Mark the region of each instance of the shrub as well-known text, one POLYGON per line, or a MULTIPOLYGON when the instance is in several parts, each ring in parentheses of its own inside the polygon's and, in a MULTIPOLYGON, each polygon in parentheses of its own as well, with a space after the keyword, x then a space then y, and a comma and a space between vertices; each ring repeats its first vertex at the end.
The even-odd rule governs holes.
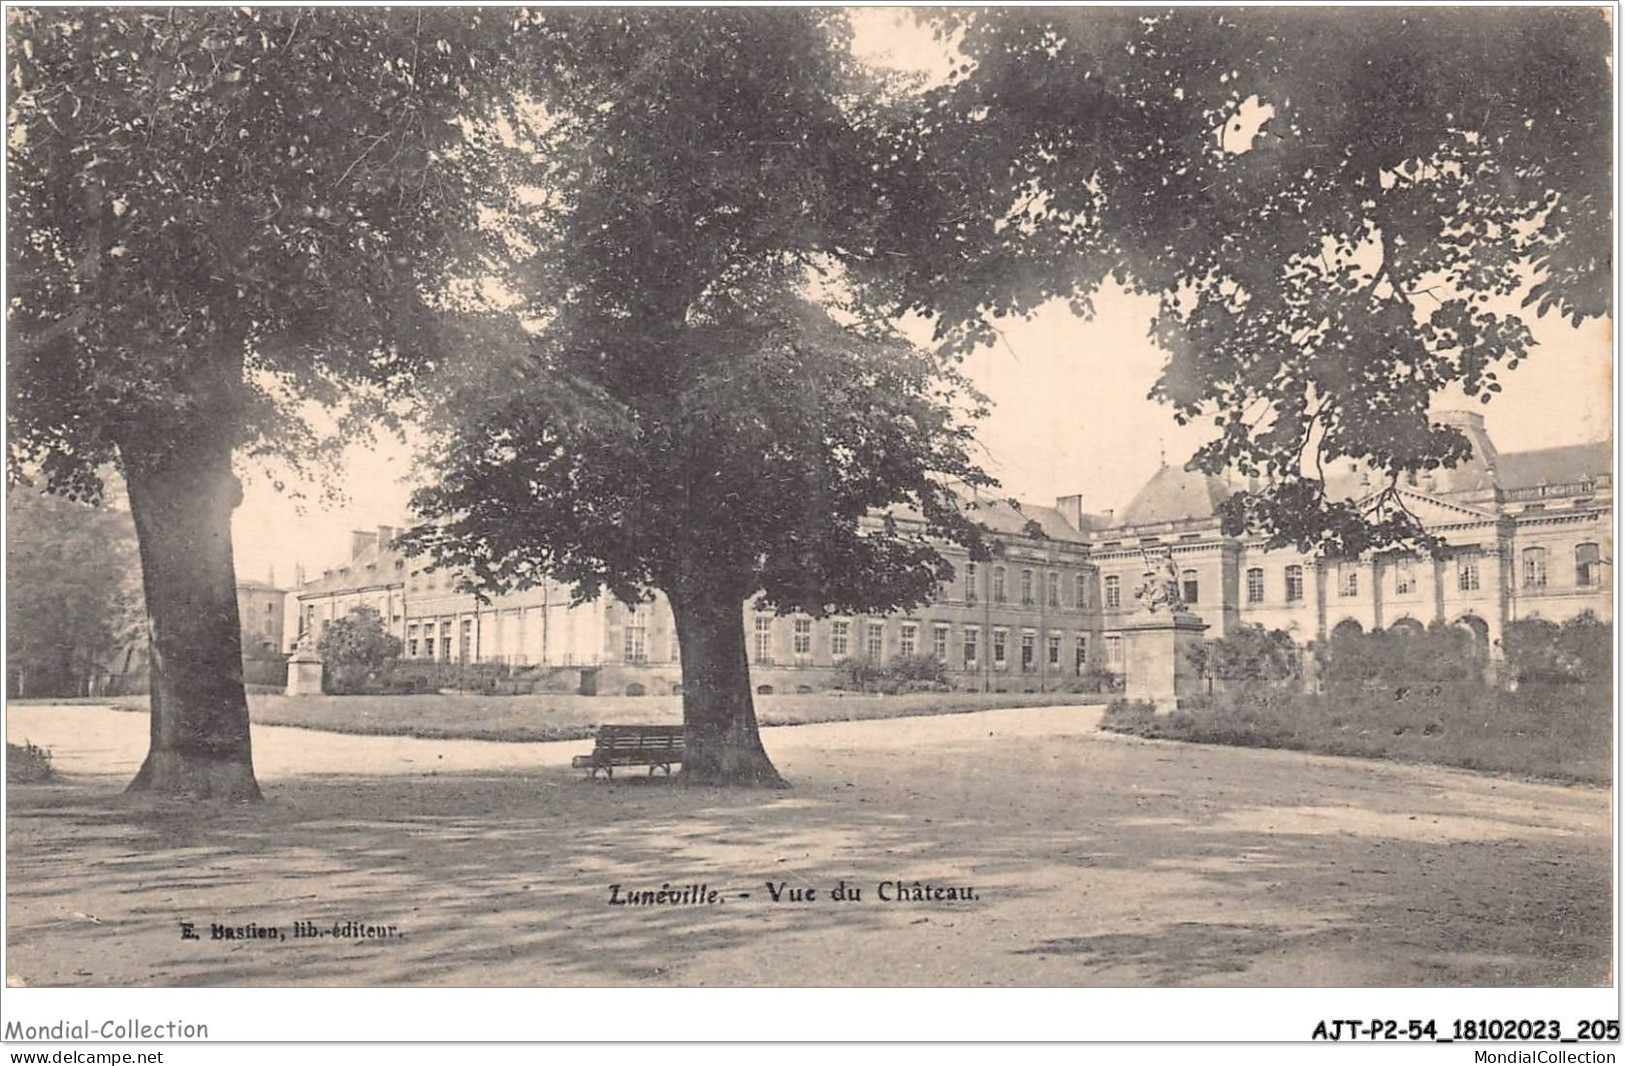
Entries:
POLYGON ((875 691, 889 695, 907 691, 949 691, 947 666, 930 655, 898 656, 883 667, 868 657, 853 657, 840 660, 835 667, 837 688, 858 691, 875 691))
POLYGON ((1242 625, 1228 636, 1203 643, 1191 649, 1190 659, 1199 676, 1206 679, 1233 681, 1279 681, 1299 676, 1299 663, 1297 649, 1290 635, 1281 630, 1266 631, 1261 625, 1242 625))
POLYGON ((12 784, 25 784, 49 782, 57 776, 52 764, 50 751, 28 742, 18 745, 8 742, 6 746, 6 768, 8 781, 12 784))
POLYGON ((900 656, 892 660, 885 669, 885 675, 903 684, 924 682, 936 684, 945 684, 947 680, 947 666, 931 655, 925 653, 911 656, 900 656))
POLYGON ((1612 666, 1612 624, 1597 619, 1593 612, 1587 611, 1561 625, 1540 619, 1524 619, 1509 623, 1503 632, 1502 645, 1512 678, 1518 682, 1585 683, 1610 679, 1612 666))
POLYGON ((316 650, 326 665, 326 688, 332 694, 348 694, 373 691, 387 682, 386 674, 401 652, 401 641, 388 633, 378 612, 371 607, 359 606, 351 609, 347 615, 328 624, 317 644, 316 650))
POLYGON ((869 691, 885 674, 883 668, 873 660, 862 656, 840 659, 835 666, 835 684, 837 688, 859 691, 869 691))
POLYGON ((1405 628, 1336 634, 1316 651, 1327 682, 1336 687, 1386 687, 1425 684, 1480 684, 1483 677, 1483 652, 1469 631, 1437 622, 1420 632, 1405 628))

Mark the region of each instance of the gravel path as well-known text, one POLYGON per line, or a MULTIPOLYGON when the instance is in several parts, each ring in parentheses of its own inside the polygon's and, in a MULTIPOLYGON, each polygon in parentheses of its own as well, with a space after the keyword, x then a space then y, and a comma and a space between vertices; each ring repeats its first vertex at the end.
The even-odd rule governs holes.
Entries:
POLYGON ((9 982, 33 985, 406 984, 491 985, 1607 985, 1612 844, 1608 793, 1437 769, 1297 754, 1151 742, 1096 732, 1099 708, 1037 708, 766 730, 766 745, 795 789, 769 793, 675 787, 660 779, 587 782, 567 764, 590 743, 522 744, 348 736, 256 726, 256 765, 269 802, 254 808, 209 808, 121 795, 146 746, 146 718, 93 707, 10 707, 7 737, 52 748, 64 783, 11 789, 8 832, 9 982), (666 885, 718 891, 718 902, 612 905, 611 897, 666 885), (212 924, 278 929, 287 939, 211 939, 212 924), (880 899, 916 882, 948 900, 880 899), (293 937, 294 922, 303 920, 338 936, 293 937), (345 921, 395 933, 369 939, 345 921), (203 939, 182 939, 181 922, 191 922, 203 939), (830 899, 842 881, 858 900, 830 899))

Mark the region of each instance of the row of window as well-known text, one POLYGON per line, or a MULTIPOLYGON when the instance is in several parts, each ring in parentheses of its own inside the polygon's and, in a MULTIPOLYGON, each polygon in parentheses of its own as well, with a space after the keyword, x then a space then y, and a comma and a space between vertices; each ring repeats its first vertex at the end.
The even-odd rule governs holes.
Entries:
MULTIPOLYGON (((1071 606, 1077 608, 1087 608, 1090 604, 1090 586, 1088 573, 1081 571, 1073 574, 1071 604, 1063 603, 1063 584, 1061 572, 1050 570, 1042 572, 1044 604, 1051 607, 1071 606)), ((1018 575, 1019 603, 1030 606, 1038 603, 1037 590, 1038 572, 1031 568, 1022 568, 1018 575)), ((994 603, 1009 603, 1007 567, 996 565, 991 568, 989 596, 994 603)), ((964 565, 964 602, 973 604, 979 602, 981 585, 979 564, 967 561, 964 565)))
MULTIPOLYGON (((1197 570, 1187 569, 1180 572, 1179 585, 1181 598, 1185 604, 1190 605, 1200 603, 1200 583, 1197 570)), ((1104 590, 1105 608, 1110 609, 1119 609, 1122 605, 1122 585, 1120 576, 1112 575, 1104 578, 1104 590)))
MULTIPOLYGON (((420 658, 453 662, 454 621, 449 618, 438 621, 410 624, 406 628, 405 653, 407 658, 420 658)), ((472 619, 465 619, 461 623, 458 639, 456 661, 471 662, 474 658, 474 636, 472 619)))
MULTIPOLYGON (((1585 542, 1575 546, 1575 586, 1580 587, 1596 587, 1602 584, 1602 564, 1598 543, 1585 542)), ((1548 584, 1548 548, 1536 546, 1523 549, 1521 556, 1521 584, 1524 589, 1546 588, 1548 584)), ((1480 590, 1480 556, 1468 553, 1455 556, 1457 591, 1467 592, 1480 590)), ((1394 566, 1396 595, 1414 594, 1417 589, 1414 562, 1400 559, 1394 566)), ((1359 596, 1360 565, 1345 562, 1339 566, 1338 593, 1343 597, 1359 596)), ((1262 571, 1248 570, 1248 602, 1257 602, 1253 595, 1253 574, 1259 574, 1260 590, 1258 599, 1262 598, 1261 586, 1262 571)))
MULTIPOLYGON (((884 657, 886 623, 877 620, 860 623, 837 619, 830 622, 830 657, 837 661, 859 654, 878 662, 884 657)), ((972 625, 962 627, 959 659, 952 661, 952 626, 946 622, 931 624, 929 654, 940 662, 968 670, 979 669, 983 627, 972 625)), ((760 665, 772 665, 774 617, 764 615, 754 618, 753 661, 760 665)), ((920 622, 900 622, 897 655, 904 658, 927 653, 920 622)), ((810 659, 812 652, 812 620, 792 619, 792 651, 798 662, 810 659)), ((991 630, 991 662, 995 669, 1007 668, 1010 630, 996 627, 991 630)), ((1025 671, 1037 665, 1038 633, 1024 632, 1020 634, 1020 664, 1025 671)), ((1064 633, 1052 632, 1046 635, 1044 656, 1049 667, 1061 668, 1064 633)), ((1088 661, 1088 634, 1078 634, 1073 641, 1073 666, 1080 674, 1088 661)), ((1106 654, 1109 662, 1121 662, 1121 637, 1114 635, 1106 637, 1106 654)))

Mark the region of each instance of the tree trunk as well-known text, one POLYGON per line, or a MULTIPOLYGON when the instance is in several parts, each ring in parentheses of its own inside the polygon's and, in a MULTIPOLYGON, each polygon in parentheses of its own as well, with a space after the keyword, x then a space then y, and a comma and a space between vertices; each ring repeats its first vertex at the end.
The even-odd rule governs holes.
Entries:
POLYGON ((231 515, 241 499, 241 486, 232 471, 230 445, 197 439, 154 456, 129 447, 121 450, 142 565, 150 654, 151 734, 149 754, 128 790, 240 801, 261 799, 252 766, 248 712, 242 674, 241 639, 231 538, 231 515))
POLYGON ((770 761, 762 745, 754 709, 743 620, 743 599, 724 595, 670 596, 679 642, 683 681, 685 748, 681 778, 690 783, 782 788, 789 787, 770 761))

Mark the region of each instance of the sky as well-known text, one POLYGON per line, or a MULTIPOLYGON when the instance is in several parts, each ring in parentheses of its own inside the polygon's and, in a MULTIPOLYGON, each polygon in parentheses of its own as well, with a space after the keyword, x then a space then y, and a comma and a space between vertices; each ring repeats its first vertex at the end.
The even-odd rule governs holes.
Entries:
MULTIPOLYGON (((1177 427, 1170 410, 1146 398, 1165 357, 1147 336, 1156 300, 1107 289, 1095 297, 1096 316, 1083 321, 1060 303, 1048 305, 1028 320, 1002 323, 1003 340, 968 356, 964 370, 993 403, 992 415, 979 426, 982 465, 1002 481, 1001 493, 1034 503, 1052 503, 1059 496, 1082 493, 1085 511, 1120 510, 1162 463, 1181 464, 1208 438, 1203 425, 1177 427)), ((343 500, 323 502, 320 485, 293 483, 307 498, 298 499, 277 491, 260 469, 244 468, 245 498, 232 524, 238 575, 292 586, 299 563, 312 578, 348 558, 349 530, 407 524, 413 448, 406 442, 382 438, 373 445, 350 447, 333 481, 343 500)), ((1610 322, 1591 321, 1577 329, 1552 316, 1528 321, 1539 345, 1525 364, 1503 375, 1504 392, 1487 406, 1463 397, 1441 397, 1436 407, 1479 410, 1499 451, 1505 452, 1610 439, 1612 419, 1612 332, 1610 322)), ((855 48, 866 60, 935 75, 947 66, 946 53, 898 9, 868 8, 855 12, 855 48)))

